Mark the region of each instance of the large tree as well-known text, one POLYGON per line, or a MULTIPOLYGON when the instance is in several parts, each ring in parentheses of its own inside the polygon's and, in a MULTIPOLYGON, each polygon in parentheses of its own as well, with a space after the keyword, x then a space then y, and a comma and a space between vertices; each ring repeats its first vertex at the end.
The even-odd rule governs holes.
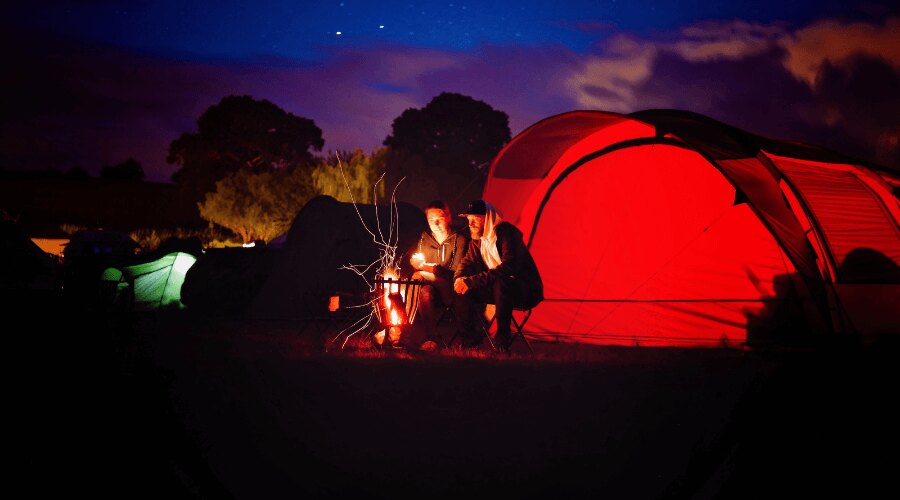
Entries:
POLYGON ((385 186, 381 175, 384 171, 388 148, 380 148, 367 155, 360 149, 333 152, 321 159, 311 173, 314 191, 318 194, 333 196, 337 201, 347 202, 353 201, 357 203, 368 204, 384 201, 385 191, 385 186))
POLYGON ((204 194, 213 190, 216 182, 229 174, 241 169, 264 170, 289 169, 312 162, 311 150, 320 151, 324 144, 321 130, 312 120, 289 113, 267 100, 256 100, 249 96, 227 96, 204 112, 197 121, 198 129, 197 133, 185 133, 170 144, 167 162, 182 166, 173 176, 173 180, 190 196, 200 201, 204 194))
POLYGON ((309 172, 302 169, 258 171, 244 168, 227 175, 215 183, 215 190, 206 194, 203 202, 198 204, 201 217, 208 221, 229 229, 242 238, 245 243, 260 239, 267 241, 287 232, 298 211, 314 194, 309 172))
POLYGON ((462 94, 445 92, 433 98, 424 108, 409 108, 393 121, 392 132, 383 142, 392 152, 388 160, 387 188, 392 189, 403 177, 407 178, 398 191, 398 196, 405 201, 421 204, 431 198, 443 198, 452 204, 462 198, 480 195, 486 175, 487 166, 511 137, 507 114, 493 108, 484 102, 462 94))
POLYGON ((423 109, 409 108, 393 121, 391 134, 384 140, 384 144, 394 150, 417 154, 427 163, 437 167, 459 169, 468 168, 473 171, 483 164, 490 161, 510 139, 509 119, 506 113, 496 110, 486 103, 461 94, 444 92, 433 98, 423 109))
POLYGON ((268 241, 288 231, 297 213, 308 200, 319 194, 329 195, 341 201, 353 201, 361 203, 383 202, 385 190, 383 182, 377 183, 384 168, 384 159, 387 148, 381 148, 368 156, 360 150, 335 152, 317 160, 316 165, 310 169, 284 169, 256 170, 244 168, 230 174, 216 182, 214 190, 206 194, 198 208, 203 219, 229 229, 247 242, 259 239, 268 241))

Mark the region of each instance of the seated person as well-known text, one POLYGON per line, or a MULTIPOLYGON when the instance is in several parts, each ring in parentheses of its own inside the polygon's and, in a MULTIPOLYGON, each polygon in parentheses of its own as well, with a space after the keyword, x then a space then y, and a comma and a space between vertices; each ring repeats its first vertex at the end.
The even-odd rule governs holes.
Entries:
MULTIPOLYGON (((502 214, 489 203, 483 200, 475 200, 469 204, 465 212, 459 215, 467 217, 471 238, 466 256, 460 264, 455 274, 454 290, 463 297, 467 307, 474 309, 475 304, 495 304, 497 329, 495 338, 497 347, 502 350, 508 350, 511 342, 511 327, 513 307, 532 308, 543 300, 543 285, 538 269, 523 239, 521 231, 511 223, 502 220, 502 214)), ((475 316, 460 316, 464 332, 463 345, 476 346, 481 343, 483 335, 474 325, 475 316)))
POLYGON ((466 306, 461 299, 453 290, 452 279, 468 248, 468 238, 450 226, 452 216, 447 203, 435 199, 424 208, 429 230, 423 231, 419 239, 404 255, 400 262, 408 261, 413 271, 409 279, 421 279, 429 282, 419 290, 418 307, 412 328, 406 331, 400 341, 407 349, 417 349, 427 340, 433 337, 435 328, 444 308, 451 306, 456 317, 461 318, 468 313, 460 308, 466 306))

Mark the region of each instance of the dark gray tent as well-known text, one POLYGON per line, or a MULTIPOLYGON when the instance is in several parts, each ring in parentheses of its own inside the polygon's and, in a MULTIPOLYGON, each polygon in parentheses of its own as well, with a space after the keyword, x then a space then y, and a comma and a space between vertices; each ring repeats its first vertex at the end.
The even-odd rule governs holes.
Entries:
MULTIPOLYGON (((357 297, 367 291, 366 282, 352 271, 339 269, 346 264, 368 264, 379 258, 380 249, 375 240, 393 242, 401 254, 427 228, 424 213, 416 207, 405 203, 398 203, 393 209, 387 205, 357 205, 342 203, 329 196, 319 196, 309 201, 296 216, 272 271, 250 308, 250 315, 259 318, 303 318, 325 308, 328 296, 339 293, 357 297), (375 233, 375 239, 367 232, 366 226, 375 233)), ((370 279, 374 278, 375 266, 366 274, 370 279)))
POLYGON ((190 310, 206 314, 235 317, 244 315, 251 302, 271 273, 275 256, 278 251, 266 247, 238 248, 215 248, 207 249, 187 272, 181 291, 181 302, 190 310))
POLYGON ((53 290, 56 270, 56 262, 35 244, 11 221, 0 221, 0 256, 8 266, 0 276, 0 290, 12 292, 28 290, 39 291, 53 290))

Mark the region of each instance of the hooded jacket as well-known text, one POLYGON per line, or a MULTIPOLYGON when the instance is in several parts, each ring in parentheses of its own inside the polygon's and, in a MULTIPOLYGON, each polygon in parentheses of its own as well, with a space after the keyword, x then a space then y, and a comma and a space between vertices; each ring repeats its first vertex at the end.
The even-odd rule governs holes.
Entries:
MULTIPOLYGON (((437 278, 452 280, 455 272, 458 268, 468 249, 469 238, 458 232, 451 226, 447 237, 443 243, 439 243, 429 230, 423 231, 418 241, 404 255, 401 261, 401 265, 408 265, 410 257, 417 252, 422 253, 426 262, 436 264, 434 273, 437 278)), ((411 271, 403 274, 411 274, 411 271)))
POLYGON ((503 221, 493 227, 496 238, 495 242, 497 251, 500 257, 500 264, 490 270, 486 264, 481 249, 482 239, 470 239, 468 250, 456 273, 454 278, 462 278, 470 288, 479 288, 487 286, 495 279, 502 277, 515 280, 525 295, 526 303, 522 306, 534 306, 543 299, 543 286, 539 271, 528 249, 525 245, 521 231, 511 223, 503 221))

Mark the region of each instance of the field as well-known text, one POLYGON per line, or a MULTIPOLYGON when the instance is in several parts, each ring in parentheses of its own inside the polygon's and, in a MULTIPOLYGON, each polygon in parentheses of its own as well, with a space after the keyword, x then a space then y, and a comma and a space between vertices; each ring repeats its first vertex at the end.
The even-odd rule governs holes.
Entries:
POLYGON ((70 310, 51 315, 27 307, 19 309, 36 325, 12 332, 15 382, 11 432, 17 463, 13 476, 32 497, 81 492, 94 497, 139 498, 405 498, 493 496, 508 498, 735 498, 812 497, 826 494, 859 498, 896 496, 896 349, 890 346, 835 345, 803 351, 773 351, 536 345, 537 355, 454 351, 413 356, 358 349, 324 350, 316 331, 298 324, 226 320, 171 313, 137 317, 114 317, 70 310))

